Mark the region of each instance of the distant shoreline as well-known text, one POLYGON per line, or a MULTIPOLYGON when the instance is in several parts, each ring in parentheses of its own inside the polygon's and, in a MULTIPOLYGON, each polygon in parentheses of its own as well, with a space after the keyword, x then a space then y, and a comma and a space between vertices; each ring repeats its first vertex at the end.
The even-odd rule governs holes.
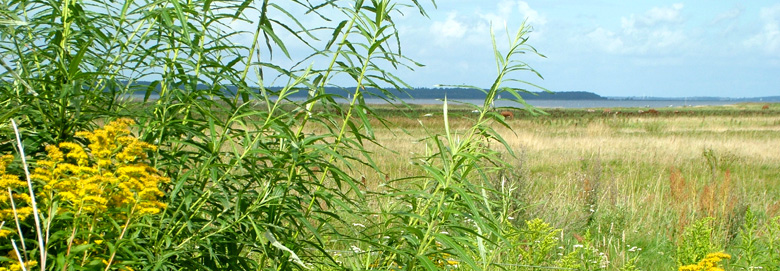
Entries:
MULTIPOLYGON (((740 102, 780 102, 780 96, 750 97, 733 98, 725 97, 711 97, 705 96, 683 97, 628 96, 623 97, 615 96, 602 96, 590 91, 559 91, 555 92, 536 91, 532 92, 517 92, 525 101, 542 100, 561 100, 565 101, 582 100, 609 100, 632 101, 717 101, 740 102)), ((403 100, 418 99, 426 100, 441 99, 445 97, 450 100, 483 100, 486 96, 483 90, 467 88, 449 87, 439 87, 431 88, 417 87, 412 89, 400 90, 392 88, 382 90, 375 88, 366 88, 361 91, 364 97, 381 99, 393 96, 403 100)), ((352 87, 327 87, 323 88, 324 93, 348 99, 357 87, 352 87)), ((307 98, 308 90, 299 88, 292 91, 288 97, 295 100, 307 98)), ((152 82, 141 81, 132 84, 132 88, 149 90, 152 82)), ((222 86, 224 95, 231 95, 237 92, 237 86, 222 86)), ((277 92, 284 88, 277 86, 264 87, 271 92, 277 92)), ((144 97, 145 92, 134 92, 133 97, 144 97)), ((513 95, 507 92, 502 92, 498 99, 503 95, 505 99, 513 95)), ((198 84, 197 89, 211 89, 207 85, 198 84)), ((159 85, 150 88, 152 92, 158 92, 160 88, 159 85)), ((260 93, 259 87, 252 87, 252 92, 260 93)))
MULTIPOLYGON (((617 99, 611 98, 594 100, 582 99, 573 99, 565 100, 559 99, 551 100, 533 99, 525 100, 526 103, 539 108, 665 108, 670 107, 679 108, 697 106, 714 106, 731 105, 749 102, 761 102, 768 103, 771 101, 751 101, 740 99, 727 100, 723 99, 713 99, 709 100, 701 99, 697 100, 677 99, 658 99, 654 100, 624 99, 617 99)), ((404 103, 412 105, 442 105, 444 99, 421 99, 407 98, 405 99, 396 99, 393 103, 398 104, 404 103)), ((483 105, 484 99, 454 99, 447 98, 448 103, 452 105, 461 104, 483 105)), ((495 101, 495 107, 512 107, 523 108, 524 105, 508 100, 503 99, 495 101)), ((365 98, 366 104, 379 105, 384 105, 388 102, 380 98, 365 98)), ((345 98, 341 98, 335 97, 336 102, 347 104, 350 101, 345 98)), ((144 95, 132 95, 132 99, 136 101, 143 101, 144 95)), ((299 102, 305 100, 305 97, 291 97, 290 100, 299 102)), ((158 95, 150 95, 150 101, 157 100, 158 95)))

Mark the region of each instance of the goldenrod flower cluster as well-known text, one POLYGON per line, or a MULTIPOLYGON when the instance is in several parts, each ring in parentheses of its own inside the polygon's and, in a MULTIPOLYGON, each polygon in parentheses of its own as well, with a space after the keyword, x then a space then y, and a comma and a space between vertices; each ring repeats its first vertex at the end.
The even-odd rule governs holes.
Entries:
MULTIPOLYGON (((31 199, 28 194, 22 192, 18 194, 16 190, 22 188, 26 188, 27 183, 23 181, 16 175, 7 173, 7 166, 15 159, 10 155, 0 156, 0 221, 14 221, 15 214, 21 222, 32 214, 33 210, 30 206, 31 199), (12 192, 9 196, 9 187, 12 192), (13 207, 11 204, 13 199, 13 207)), ((13 233, 13 231, 4 226, 3 228, 0 228, 0 238, 6 237, 13 233)))
POLYGON ((47 159, 39 161, 32 177, 36 181, 44 184, 43 194, 49 196, 51 201, 60 201, 60 206, 69 209, 75 213, 93 214, 109 210, 130 211, 139 215, 159 213, 166 205, 158 200, 164 195, 158 188, 161 183, 169 182, 167 178, 160 176, 156 170, 145 163, 147 151, 157 149, 153 145, 140 141, 132 136, 127 127, 134 122, 128 119, 119 119, 91 132, 79 132, 75 135, 90 141, 87 149, 76 143, 65 142, 55 146, 51 145, 46 147, 47 159))
POLYGON ((718 263, 724 259, 730 259, 731 257, 730 255, 722 252, 718 252, 714 253, 707 254, 705 258, 698 263, 697 264, 687 265, 679 267, 678 271, 724 271, 724 269, 718 267, 718 263))
MULTIPOLYGON (((0 271, 19 271, 26 270, 22 268, 21 263, 17 261, 14 262, 6 266, 2 266, 0 267, 0 271)), ((38 262, 36 261, 26 261, 25 263, 24 261, 24 266, 27 270, 31 270, 31 268, 37 266, 38 262)), ((14 253, 15 252, 11 251, 10 250, 9 255, 6 256, 12 259, 16 259, 16 255, 10 255, 14 253)))

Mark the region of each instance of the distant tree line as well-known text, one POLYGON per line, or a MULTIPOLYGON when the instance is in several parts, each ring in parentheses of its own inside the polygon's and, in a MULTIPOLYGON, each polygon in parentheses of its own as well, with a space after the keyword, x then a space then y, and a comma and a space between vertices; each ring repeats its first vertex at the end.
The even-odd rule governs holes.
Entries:
MULTIPOLYGON (((739 98, 707 97, 689 97, 685 98, 677 97, 604 97, 592 92, 582 91, 570 91, 548 92, 535 92, 521 93, 521 97, 526 100, 645 100, 686 100, 693 101, 697 100, 702 101, 725 100, 751 102, 780 102, 780 96, 751 97, 739 98)), ((419 87, 402 91, 397 89, 391 88, 382 90, 374 88, 366 88, 364 94, 370 96, 369 98, 386 98, 389 96, 395 96, 404 99, 408 98, 421 99, 442 99, 446 97, 453 100, 478 99, 484 99, 485 95, 482 91, 473 89, 459 88, 433 88, 419 87)), ((135 88, 139 90, 136 93, 147 91, 159 91, 159 85, 155 82, 140 81, 133 84, 135 88)), ((344 88, 334 87, 325 87, 326 94, 348 97, 348 93, 353 93, 355 87, 344 88)), ((306 97, 309 92, 305 89, 300 89, 289 97, 301 99, 306 97)), ((237 88, 228 84, 222 92, 229 94, 236 93, 237 88)), ((283 87, 267 87, 266 89, 273 92, 281 90, 283 87)), ((206 89, 206 85, 198 85, 196 89, 206 89)), ((121 82, 121 86, 128 82, 121 82)), ((260 92, 259 88, 255 90, 260 92)))
MULTIPOLYGON (((395 89, 387 89, 383 90, 367 88, 366 94, 379 98, 385 98, 390 94, 402 98, 427 99, 442 99, 446 97, 449 99, 485 99, 485 93, 479 90, 462 88, 418 88, 402 91, 395 89)), ((564 91, 562 92, 537 92, 521 93, 521 97, 526 100, 605 100, 606 98, 592 92, 580 91, 564 91)), ((326 87, 325 92, 329 94, 337 95, 345 97, 355 89, 349 88, 326 87)), ((300 91, 293 95, 293 97, 306 97, 307 91, 300 91)), ((273 91, 278 91, 282 87, 268 87, 273 91)))

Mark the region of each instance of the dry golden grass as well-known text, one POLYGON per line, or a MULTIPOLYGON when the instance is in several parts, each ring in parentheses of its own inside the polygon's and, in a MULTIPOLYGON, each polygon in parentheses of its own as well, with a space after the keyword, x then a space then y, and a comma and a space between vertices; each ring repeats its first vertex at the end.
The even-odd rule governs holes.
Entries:
MULTIPOLYGON (((780 114, 743 116, 612 116, 593 118, 586 121, 572 117, 562 120, 541 121, 527 118, 508 120, 513 130, 494 125, 519 157, 505 156, 522 176, 513 183, 521 190, 522 201, 528 205, 524 212, 526 218, 541 218, 567 231, 579 232, 586 228, 606 226, 622 235, 675 236, 687 223, 704 216, 714 216, 722 222, 724 231, 728 231, 729 223, 747 206, 766 216, 777 215, 780 204, 780 191, 771 188, 780 183, 780 146, 780 114)), ((380 146, 370 146, 374 159, 386 175, 367 176, 369 189, 376 187, 388 178, 393 179, 416 175, 416 168, 410 165, 412 161, 426 154, 426 144, 420 141, 431 133, 442 133, 443 121, 439 115, 414 119, 390 117, 391 128, 377 128, 376 133, 380 146)), ((463 131, 469 124, 468 118, 452 118, 450 122, 455 131, 463 131)), ((355 168, 356 175, 370 170, 355 168)))

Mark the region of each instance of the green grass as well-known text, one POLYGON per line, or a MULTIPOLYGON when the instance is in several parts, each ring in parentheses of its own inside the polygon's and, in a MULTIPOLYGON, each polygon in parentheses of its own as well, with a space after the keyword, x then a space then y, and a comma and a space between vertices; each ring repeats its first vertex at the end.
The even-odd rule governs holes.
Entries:
MULTIPOLYGON (((498 108, 514 112, 514 119, 505 119, 489 107, 495 96, 517 97, 519 92, 542 88, 515 79, 518 72, 541 76, 523 61, 541 55, 528 42, 529 26, 524 24, 501 45, 493 35, 497 74, 482 105, 438 105, 378 106, 365 104, 363 87, 379 89, 410 87, 391 73, 397 68, 414 68, 421 65, 401 55, 399 35, 392 19, 399 13, 427 13, 421 1, 292 1, 301 8, 288 10, 269 1, 164 1, 109 2, 11 2, 1 11, 0 40, 0 105, 8 110, 0 113, 0 151, 4 156, 0 186, 14 197, 0 197, 0 209, 5 215, 35 207, 24 195, 39 197, 46 208, 31 216, 6 215, 2 233, 0 268, 23 264, 30 270, 436 270, 531 270, 553 266, 579 270, 666 270, 704 258, 703 253, 725 249, 736 257, 725 265, 735 268, 744 263, 777 266, 780 228, 773 219, 780 211, 777 192, 778 164, 778 105, 763 110, 761 104, 659 110, 658 114, 641 114, 631 108, 582 110, 552 109, 543 114, 536 109, 498 108), (109 148, 92 147, 78 132, 94 131, 119 118, 133 119, 132 136, 153 146, 129 159, 171 180, 153 183, 165 208, 158 213, 135 217, 135 205, 130 204, 100 212, 82 212, 74 200, 99 198, 63 194, 47 186, 45 172, 48 146, 72 143, 87 148, 86 154, 62 158, 63 171, 53 178, 74 183, 93 182, 108 159, 119 168, 127 156, 119 153, 134 146, 125 138, 109 148), (351 78, 351 102, 340 105, 322 91, 335 78, 351 78), (310 49, 309 54, 287 67, 278 66, 293 46, 310 49), (227 22, 244 21, 256 26, 256 32, 235 33, 227 22), (133 101, 122 98, 137 92, 159 95, 160 99, 133 101), (299 102, 284 101, 292 92, 305 92, 309 99, 299 102), (229 42, 236 35, 253 36, 249 45, 229 42), (278 91, 252 88, 281 82, 285 87, 278 91), (324 25, 310 26, 301 23, 319 15, 324 25), (22 161, 31 161, 33 177, 29 178, 22 161), (75 164, 87 175, 69 174, 75 164), (154 81, 151 87, 131 83, 138 81, 154 81), (270 69, 282 76, 268 79, 270 69), (224 90, 235 87, 234 96, 224 90)), ((132 181, 105 175, 109 183, 94 190, 108 195, 132 181)))
MULTIPOLYGON (((780 127, 771 125, 780 119, 778 111, 761 111, 761 105, 749 104, 736 106, 694 108, 696 116, 665 114, 651 117, 641 116, 593 116, 584 109, 557 110, 557 118, 524 116, 507 122, 515 131, 499 130, 519 156, 503 156, 517 174, 511 183, 518 187, 520 199, 524 204, 519 221, 541 218, 564 231, 564 243, 572 244, 575 235, 583 235, 587 230, 600 239, 597 247, 614 255, 626 255, 628 245, 644 248, 637 260, 638 266, 654 270, 675 268, 674 248, 682 228, 698 218, 713 216, 719 249, 738 253, 740 219, 747 206, 760 217, 758 231, 764 231, 770 218, 778 215, 777 205, 780 195, 773 187, 778 185, 778 167, 780 155, 772 150, 778 147, 780 127), (679 176, 686 181, 684 197, 672 204, 672 174, 679 169, 679 176), (738 115, 742 107, 757 108, 753 114, 738 115), (716 187, 719 193, 709 195, 716 187)), ((395 177, 398 172, 409 172, 405 165, 415 158, 413 154, 419 147, 414 140, 424 135, 425 129, 438 130, 443 123, 435 118, 418 117, 422 124, 388 112, 389 122, 397 125, 377 132, 378 143, 383 146, 393 146, 392 151, 376 148, 376 160, 382 170, 395 177)), ((461 112, 463 117, 457 121, 468 122, 468 112, 461 112)), ((613 268, 618 269, 622 262, 615 259, 613 268)), ((451 126, 460 127, 455 121, 451 126)))

